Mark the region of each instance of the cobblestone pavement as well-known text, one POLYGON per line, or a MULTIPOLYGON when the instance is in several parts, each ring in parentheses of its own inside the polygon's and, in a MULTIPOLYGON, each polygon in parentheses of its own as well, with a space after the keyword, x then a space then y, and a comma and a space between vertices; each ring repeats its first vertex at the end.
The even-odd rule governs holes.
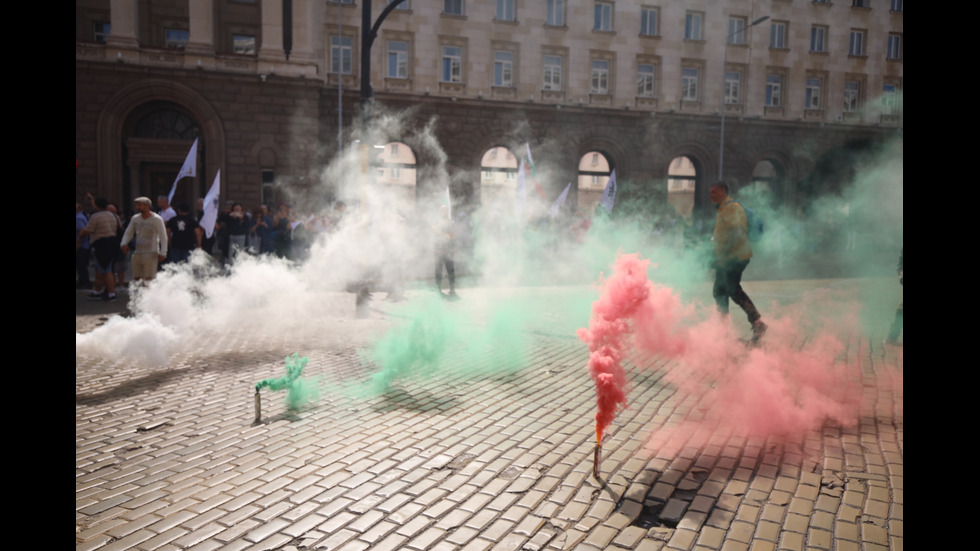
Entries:
MULTIPOLYGON (((842 334, 847 350, 837 361, 859 364, 864 375, 865 405, 860 423, 851 429, 832 426, 781 441, 729 437, 696 444, 697 437, 658 447, 658 434, 701 403, 680 400, 662 378, 663 361, 628 366, 632 385, 628 408, 619 414, 603 445, 602 482, 593 479, 595 389, 586 372, 587 348, 571 334, 531 332, 531 352, 522 369, 503 374, 481 369, 487 358, 451 349, 445 363, 458 368, 397 381, 387 394, 368 398, 351 396, 344 386, 368 380, 373 370, 359 351, 396 320, 379 301, 368 317, 355 318, 352 294, 317 297, 331 314, 315 329, 257 334, 244 322, 239 330, 187 337, 166 367, 139 367, 121 358, 76 358, 76 550, 238 550, 483 549, 790 550, 867 551, 903 548, 904 426, 901 391, 875 387, 875 374, 887 364, 903 368, 902 347, 879 346, 881 335, 842 334), (296 412, 288 412, 280 393, 262 392, 260 423, 255 418, 255 382, 283 375, 284 357, 295 352, 310 359, 303 376, 320 377, 320 399, 296 412)), ((788 307, 808 289, 829 285, 845 290, 855 282, 752 282, 755 301, 788 307)), ((76 333, 91 331, 122 305, 76 307, 76 333)), ((462 301, 494 290, 469 288, 462 301)))

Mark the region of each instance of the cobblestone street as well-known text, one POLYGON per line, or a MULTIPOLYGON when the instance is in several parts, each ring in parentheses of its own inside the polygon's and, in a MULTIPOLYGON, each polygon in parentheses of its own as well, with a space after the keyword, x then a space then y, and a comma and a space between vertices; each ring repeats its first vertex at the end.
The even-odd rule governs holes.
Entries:
MULTIPOLYGON (((441 362, 453 368, 396 380, 387 393, 365 397, 356 393, 378 368, 365 361, 364 348, 400 318, 391 314, 390 303, 375 299, 367 316, 356 317, 352 293, 324 293, 310 298, 323 301, 324 320, 319 326, 257 331, 244 319, 237 330, 202 332, 182 339, 166 366, 148 367, 120 358, 76 356, 76 550, 236 550, 485 549, 787 550, 870 551, 903 548, 904 434, 902 390, 877 384, 887 367, 903 370, 903 347, 881 345, 882 334, 848 330, 838 336, 846 345, 840 363, 860 366, 864 392, 861 422, 845 429, 829 422, 821 429, 783 439, 759 440, 721 433, 677 431, 680 422, 712 409, 710 399, 680 395, 663 378, 667 359, 627 361, 631 387, 628 407, 618 415, 602 446, 602 482, 593 479, 595 388, 587 373, 588 348, 571 332, 544 329, 527 332, 529 354, 521 367, 506 373, 493 368, 491 357, 452 347, 441 362), (294 353, 310 358, 303 375, 318 380, 319 398, 296 412, 287 411, 282 393, 261 391, 261 420, 256 421, 256 382, 283 374, 284 358, 294 353)), ((816 282, 752 282, 757 303, 789 308, 807 291, 829 286, 845 296, 861 284, 854 279, 816 282)), ((76 334, 90 332, 126 305, 84 304, 84 297, 76 305, 76 334)), ((462 301, 493 300, 497 289, 461 289, 462 301)))

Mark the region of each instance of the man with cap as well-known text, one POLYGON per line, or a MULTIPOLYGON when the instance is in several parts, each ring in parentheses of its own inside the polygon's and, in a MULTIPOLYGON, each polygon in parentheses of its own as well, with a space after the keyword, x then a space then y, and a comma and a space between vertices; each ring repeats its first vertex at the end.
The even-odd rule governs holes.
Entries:
POLYGON ((162 218, 152 211, 152 201, 147 197, 138 197, 134 201, 137 212, 131 220, 121 241, 123 254, 129 254, 129 244, 135 237, 135 247, 131 261, 131 265, 134 281, 152 280, 157 271, 158 263, 166 259, 168 248, 168 239, 166 227, 162 218))

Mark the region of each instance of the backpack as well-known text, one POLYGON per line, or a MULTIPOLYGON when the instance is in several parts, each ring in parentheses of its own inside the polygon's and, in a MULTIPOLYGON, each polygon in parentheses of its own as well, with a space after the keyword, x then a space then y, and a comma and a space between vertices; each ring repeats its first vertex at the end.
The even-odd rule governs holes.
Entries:
POLYGON ((739 201, 734 201, 743 207, 746 217, 748 232, 748 240, 753 243, 760 241, 764 231, 764 224, 761 218, 751 209, 743 205, 739 201))

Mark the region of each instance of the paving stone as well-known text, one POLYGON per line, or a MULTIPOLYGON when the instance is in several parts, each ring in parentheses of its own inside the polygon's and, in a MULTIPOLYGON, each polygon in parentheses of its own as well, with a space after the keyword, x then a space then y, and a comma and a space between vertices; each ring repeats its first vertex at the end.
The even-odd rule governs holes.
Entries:
MULTIPOLYGON (((503 378, 470 376, 453 370, 399 380, 389 395, 357 400, 324 385, 318 406, 288 415, 279 399, 266 394, 264 422, 252 425, 253 382, 282 373, 282 358, 296 350, 309 350, 311 369, 334 380, 362 381, 370 375, 355 339, 342 346, 322 345, 356 329, 361 322, 390 327, 396 317, 367 320, 345 319, 306 335, 253 335, 245 331, 193 335, 172 365, 146 370, 123 358, 76 358, 76 551, 100 548, 210 551, 300 547, 340 549, 486 549, 518 546, 526 549, 605 548, 748 551, 884 549, 903 547, 904 433, 895 409, 901 395, 876 387, 874 372, 881 364, 864 335, 845 333, 848 348, 839 361, 863 365, 870 403, 859 427, 829 427, 776 443, 732 435, 716 442, 694 432, 673 452, 655 456, 667 447, 658 429, 708 405, 704 400, 680 401, 676 390, 660 382, 662 362, 646 368, 627 364, 633 384, 629 408, 621 411, 604 445, 604 487, 591 477, 592 417, 595 405, 594 387, 580 376, 588 351, 573 337, 536 336, 525 368, 503 378), (677 522, 664 539, 651 538, 653 522, 677 522), (144 385, 148 377, 160 377, 160 386, 144 385)), ((445 358, 461 367, 488 363, 480 355, 455 349, 445 358)))

